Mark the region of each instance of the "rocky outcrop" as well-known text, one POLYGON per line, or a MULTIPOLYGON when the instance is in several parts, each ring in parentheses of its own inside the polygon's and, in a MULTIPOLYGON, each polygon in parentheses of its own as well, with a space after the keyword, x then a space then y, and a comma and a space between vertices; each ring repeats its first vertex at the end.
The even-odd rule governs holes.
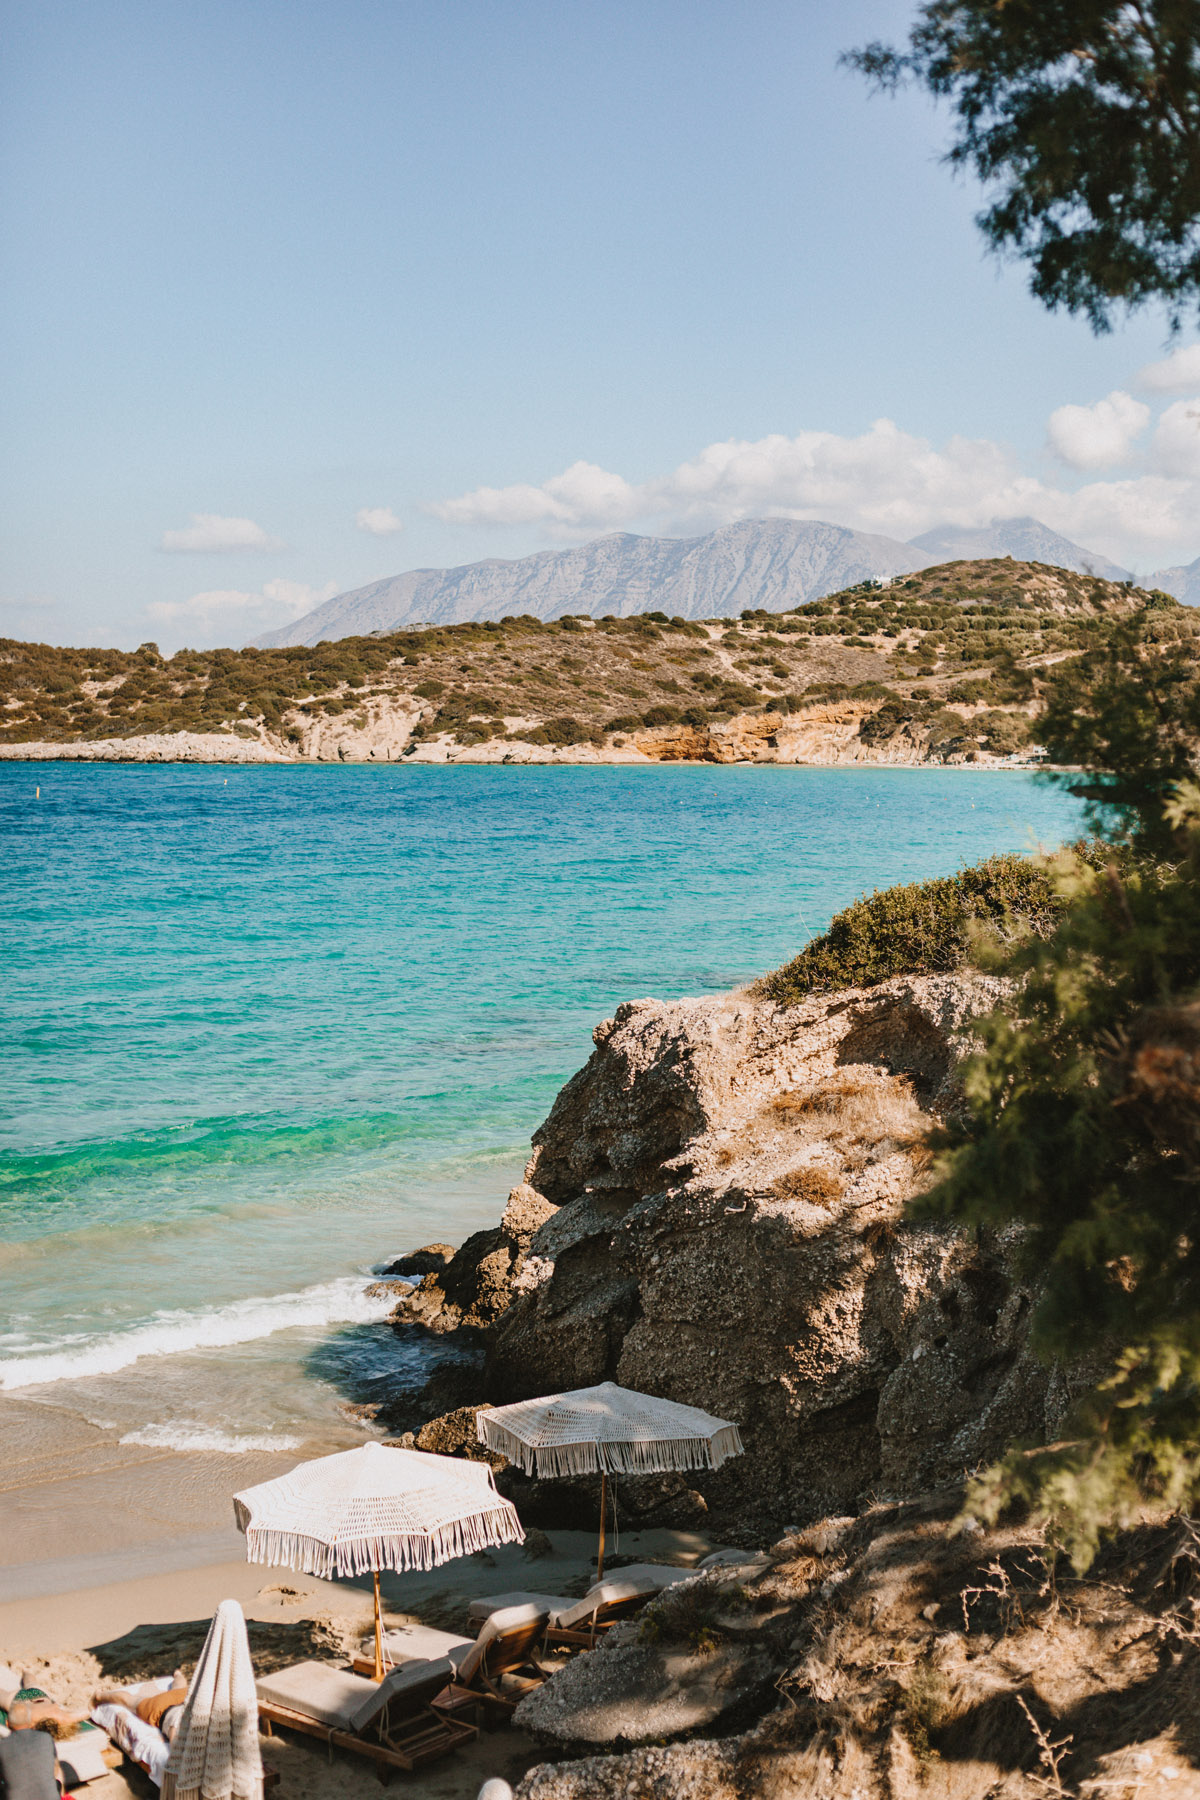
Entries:
POLYGON ((485 1330, 487 1399, 494 1403, 610 1380, 706 1408, 740 1424, 747 1454, 715 1474, 674 1479, 684 1495, 745 1533, 857 1509, 869 1493, 905 1493, 990 1458, 1016 1437, 1053 1431, 1068 1399, 1068 1382, 1038 1366, 1025 1346, 1031 1294, 1016 1270, 1015 1244, 905 1220, 903 1205, 928 1179, 924 1131, 951 1103, 970 1018, 996 1003, 998 983, 980 975, 902 978, 781 1007, 738 994, 696 1000, 628 1002, 596 1030, 592 1059, 560 1092, 499 1228, 468 1241, 444 1272, 427 1275, 396 1316, 440 1332, 466 1324, 485 1330))
POLYGON ((773 1546, 768 1569, 715 1590, 706 1576, 673 1588, 633 1630, 643 1642, 591 1652, 552 1679, 515 1714, 547 1745, 551 1759, 531 1769, 517 1787, 517 1800, 792 1800, 984 1800, 1106 1795, 1195 1796, 1200 1790, 1200 1648, 1196 1627, 1200 1545, 1191 1522, 1150 1517, 1108 1546, 1089 1577, 1075 1580, 1032 1526, 985 1530, 961 1513, 961 1487, 793 1534, 773 1546), (755 1670, 741 1691, 743 1719, 732 1705, 706 1726, 706 1683, 695 1667, 709 1657, 755 1670), (642 1657, 648 1689, 644 1708, 621 1680, 622 1655, 642 1657), (614 1740, 598 1755, 595 1731, 607 1709, 614 1740), (572 1707, 583 1731, 571 1739, 572 1707))

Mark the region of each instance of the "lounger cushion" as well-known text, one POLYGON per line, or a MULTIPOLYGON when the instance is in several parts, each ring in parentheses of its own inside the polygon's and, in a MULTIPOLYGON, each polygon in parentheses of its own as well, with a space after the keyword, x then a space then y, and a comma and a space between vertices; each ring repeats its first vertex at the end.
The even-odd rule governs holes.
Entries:
POLYGON ((539 1626, 545 1623, 547 1615, 538 1605, 528 1603, 497 1610, 488 1617, 476 1641, 458 1668, 458 1680, 469 1684, 483 1662, 489 1646, 505 1636, 526 1631, 532 1625, 539 1626))
POLYGON ((63 1769, 66 1788, 70 1789, 104 1777, 111 1772, 102 1754, 109 1743, 106 1733, 99 1729, 88 1729, 58 1743, 58 1756, 63 1769))
POLYGON ((551 1611, 573 1604, 568 1598, 560 1595, 547 1595, 530 1591, 518 1590, 480 1597, 469 1602, 469 1618, 472 1623, 480 1625, 496 1612, 517 1606, 534 1606, 548 1615, 551 1611))
POLYGON ((355 1716, 368 1700, 377 1702, 381 1684, 317 1661, 304 1661, 259 1679, 256 1688, 260 1702, 292 1711, 335 1729, 353 1730, 355 1716))
POLYGON ((392 1671, 379 1683, 367 1682, 371 1691, 353 1712, 349 1727, 356 1732, 363 1732, 373 1724, 386 1707, 392 1720, 402 1716, 406 1710, 415 1710, 429 1701, 454 1679, 454 1668, 448 1656, 437 1659, 413 1662, 392 1671))
MULTIPOLYGON (((398 1668, 415 1661, 423 1662, 448 1657, 455 1667, 474 1643, 474 1639, 449 1633, 419 1624, 390 1628, 383 1635, 385 1660, 398 1668)), ((373 1637, 364 1641, 363 1649, 368 1654, 373 1653, 373 1637)))
POLYGON ((622 1565, 613 1571, 610 1580, 652 1584, 656 1592, 688 1578, 694 1571, 689 1568, 670 1565, 646 1564, 622 1565))
POLYGON ((655 1583, 644 1578, 629 1580, 620 1578, 595 1585, 583 1599, 550 1614, 549 1624, 557 1629, 570 1629, 587 1624, 595 1614, 615 1605, 650 1598, 660 1590, 655 1583))
POLYGON ((760 1573, 770 1566, 770 1559, 762 1553, 730 1548, 712 1553, 697 1565, 697 1572, 736 1567, 746 1567, 760 1573))

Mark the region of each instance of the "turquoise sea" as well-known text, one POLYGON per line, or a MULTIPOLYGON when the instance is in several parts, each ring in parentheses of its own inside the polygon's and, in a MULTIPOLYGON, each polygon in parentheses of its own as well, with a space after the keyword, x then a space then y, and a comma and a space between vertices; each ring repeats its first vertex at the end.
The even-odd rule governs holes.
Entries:
POLYGON ((432 1238, 454 1242, 496 1217, 560 1084, 589 1055, 591 1027, 625 997, 705 992, 739 983, 784 960, 861 891, 952 869, 997 849, 1058 843, 1079 829, 1074 804, 1022 772, 763 768, 173 767, 0 764, 4 958, 0 1130, 0 1389, 119 1428, 125 1441, 226 1449, 350 1442, 361 1429, 337 1413, 409 1357, 361 1290, 372 1266, 432 1238))

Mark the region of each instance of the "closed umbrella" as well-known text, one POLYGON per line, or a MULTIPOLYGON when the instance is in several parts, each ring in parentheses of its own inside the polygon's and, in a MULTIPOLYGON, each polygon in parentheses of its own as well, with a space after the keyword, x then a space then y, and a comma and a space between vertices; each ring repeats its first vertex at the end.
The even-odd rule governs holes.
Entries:
POLYGON ((238 1602, 226 1599, 218 1607, 196 1666, 171 1748, 161 1788, 162 1800, 262 1800, 263 1774, 258 1735, 258 1705, 245 1620, 238 1602))
POLYGON ((600 1534, 597 1579, 603 1578, 607 1478, 610 1472, 641 1474, 719 1468, 728 1457, 744 1451, 737 1425, 693 1407, 608 1383, 480 1411, 476 1417, 477 1438, 528 1473, 550 1477, 599 1472, 601 1477, 600 1534))
POLYGON ((445 1561, 505 1543, 524 1542, 524 1533, 514 1507, 497 1493, 489 1465, 373 1443, 301 1464, 287 1474, 234 1496, 235 1517, 246 1536, 248 1560, 293 1568, 323 1577, 374 1574, 376 1679, 383 1675, 380 1570, 431 1569, 445 1561))

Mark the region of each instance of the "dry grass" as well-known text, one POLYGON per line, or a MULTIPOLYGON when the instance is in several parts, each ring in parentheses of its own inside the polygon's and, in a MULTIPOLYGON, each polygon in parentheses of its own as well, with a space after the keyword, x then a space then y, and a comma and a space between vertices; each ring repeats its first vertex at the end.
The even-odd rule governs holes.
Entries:
POLYGON ((835 1173, 816 1165, 808 1165, 787 1172, 772 1182, 770 1191, 778 1198, 791 1201, 802 1201, 816 1205, 831 1205, 844 1194, 844 1183, 835 1173))
POLYGON ((921 1158, 929 1121, 918 1102, 909 1077, 883 1075, 873 1080, 847 1075, 814 1088, 779 1095, 770 1105, 775 1117, 803 1128, 810 1120, 820 1136, 841 1143, 853 1142, 875 1148, 887 1141, 921 1158))

